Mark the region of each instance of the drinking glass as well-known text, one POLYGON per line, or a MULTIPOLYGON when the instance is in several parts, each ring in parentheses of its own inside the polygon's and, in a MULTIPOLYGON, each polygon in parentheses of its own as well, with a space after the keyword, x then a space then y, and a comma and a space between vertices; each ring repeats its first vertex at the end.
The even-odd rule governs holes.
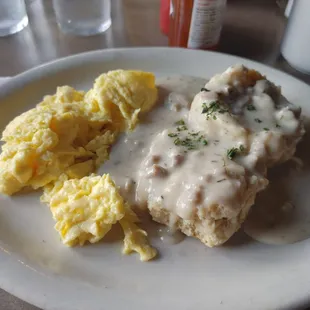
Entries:
POLYGON ((0 0, 0 37, 6 36, 10 35, 20 31, 28 25, 28 17, 26 11, 25 4, 24 0, 0 0))
POLYGON ((281 47, 281 52, 283 56, 290 65, 294 68, 306 74, 310 74, 310 21, 309 17, 310 5, 310 0, 299 0, 293 2, 291 10, 289 14, 289 18, 285 33, 283 39, 281 47))
POLYGON ((63 32, 68 33, 85 36, 94 35, 106 31, 111 25, 111 0, 53 0, 54 9, 56 16, 57 22, 59 27, 63 32))

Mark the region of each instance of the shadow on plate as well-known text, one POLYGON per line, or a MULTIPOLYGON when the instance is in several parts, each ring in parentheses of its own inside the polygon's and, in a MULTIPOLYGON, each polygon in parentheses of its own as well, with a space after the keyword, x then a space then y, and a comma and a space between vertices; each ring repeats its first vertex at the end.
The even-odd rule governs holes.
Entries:
POLYGON ((265 190, 258 195, 255 203, 244 225, 246 233, 260 242, 271 244, 282 244, 298 242, 309 238, 310 232, 310 211, 306 203, 310 198, 310 191, 307 190, 310 179, 310 122, 305 120, 306 133, 303 139, 297 147, 296 158, 273 168, 268 171, 268 177, 270 183, 266 190, 265 190))
POLYGON ((222 247, 226 248, 243 246, 250 243, 254 242, 254 240, 246 234, 244 232, 242 228, 234 234, 227 242, 222 245, 222 247))

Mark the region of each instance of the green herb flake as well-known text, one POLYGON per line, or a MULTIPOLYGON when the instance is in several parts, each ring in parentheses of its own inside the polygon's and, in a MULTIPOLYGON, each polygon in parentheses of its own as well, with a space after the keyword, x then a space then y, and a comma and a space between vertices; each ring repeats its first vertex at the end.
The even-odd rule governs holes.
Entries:
POLYGON ((192 136, 196 136, 199 135, 199 132, 190 132, 189 134, 192 136))
POLYGON ((217 183, 219 183, 225 181, 227 179, 220 179, 222 180, 218 180, 217 183))
POLYGON ((227 151, 227 157, 232 160, 238 153, 239 151, 239 149, 234 147, 228 150, 227 151))
POLYGON ((182 141, 180 138, 176 138, 174 141, 174 144, 177 145, 181 145, 182 141))
POLYGON ((269 131, 269 128, 265 128, 267 127, 263 128, 265 131, 269 131))
POLYGON ((179 136, 175 139, 174 140, 174 144, 178 146, 182 146, 187 148, 187 150, 195 150, 202 146, 206 146, 208 143, 209 142, 205 139, 204 135, 199 135, 199 132, 190 132, 189 135, 184 138, 180 138, 179 136))
POLYGON ((261 123, 263 122, 258 118, 253 119, 256 121, 254 122, 261 123))
POLYGON ((201 87, 201 92, 205 91, 206 92, 210 92, 210 90, 208 90, 208 89, 203 87, 202 89, 201 87))
POLYGON ((186 125, 181 125, 183 126, 178 126, 177 129, 177 131, 180 131, 178 132, 183 131, 188 130, 188 129, 186 125))
POLYGON ((176 133, 168 133, 168 136, 171 137, 176 137, 179 135, 176 133))
POLYGON ((243 145, 240 145, 239 148, 235 147, 231 148, 232 149, 227 150, 227 157, 232 160, 235 156, 243 152, 244 152, 245 148, 243 145))
POLYGON ((247 110, 250 111, 255 111, 256 109, 254 105, 252 104, 248 104, 247 106, 247 110))
POLYGON ((181 125, 185 125, 185 123, 183 119, 180 120, 176 122, 175 121, 175 125, 179 125, 177 126, 181 125))
POLYGON ((282 127, 278 124, 276 124, 276 128, 280 128, 282 127))
POLYGON ((215 121, 217 118, 215 114, 215 113, 219 113, 222 114, 228 112, 228 109, 223 109, 220 105, 218 100, 214 101, 213 101, 208 105, 205 101, 202 105, 202 114, 206 114, 207 121, 212 115, 212 117, 215 121))

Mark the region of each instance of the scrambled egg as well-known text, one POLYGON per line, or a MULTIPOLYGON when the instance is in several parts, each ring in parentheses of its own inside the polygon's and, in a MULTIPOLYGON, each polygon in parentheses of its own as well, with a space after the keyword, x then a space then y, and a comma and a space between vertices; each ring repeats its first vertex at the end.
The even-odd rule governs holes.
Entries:
POLYGON ((115 185, 108 175, 99 176, 93 175, 86 177, 109 157, 109 150, 120 132, 132 130, 137 126, 139 113, 151 109, 157 98, 157 92, 154 75, 146 72, 117 70, 103 74, 96 79, 92 89, 86 93, 67 86, 58 87, 55 95, 46 96, 36 107, 18 116, 8 124, 2 135, 2 152, 0 156, 0 193, 11 195, 27 187, 35 189, 44 187, 44 193, 40 200, 49 204, 56 223, 55 228, 59 233, 64 244, 71 246, 78 244, 82 245, 87 241, 93 243, 102 239, 115 223, 120 222, 125 234, 125 244, 124 253, 139 252, 142 260, 149 260, 155 256, 156 252, 148 243, 145 232, 136 225, 138 218, 119 194, 115 185))
POLYGON ((132 131, 138 122, 138 116, 140 112, 145 112, 151 109, 157 98, 157 89, 155 86, 155 78, 153 74, 144 72, 134 71, 115 70, 102 75, 97 78, 92 89, 86 94, 86 101, 90 103, 93 112, 95 112, 94 119, 105 117, 114 120, 111 124, 113 129, 123 131, 128 129, 132 131))
POLYGON ((124 245, 123 254, 129 254, 133 252, 139 252, 141 261, 147 261, 153 258, 157 255, 157 251, 149 245, 147 238, 147 233, 143 230, 138 227, 133 221, 131 221, 125 216, 120 222, 125 235, 124 241, 124 245))
POLYGON ((36 189, 56 180, 63 172, 67 172, 70 177, 81 177, 89 174, 108 158, 110 148, 120 131, 132 130, 137 123, 140 111, 146 111, 154 105, 157 97, 157 90, 155 86, 155 78, 153 74, 144 72, 116 70, 103 74, 97 78, 92 89, 86 93, 78 91, 68 86, 58 87, 55 95, 46 97, 34 108, 17 117, 7 126, 2 135, 2 139, 5 143, 2 147, 2 152, 0 156, 0 193, 11 195, 26 187, 36 189))
POLYGON ((82 245, 87 241, 93 243, 97 242, 104 237, 114 224, 120 222, 125 234, 124 244, 125 244, 123 253, 128 254, 134 251, 139 253, 142 261, 147 261, 155 257, 157 252, 148 244, 146 232, 139 228, 133 223, 138 221, 138 218, 123 199, 109 175, 98 176, 94 175, 80 179, 69 179, 64 173, 55 183, 45 186, 43 195, 40 200, 49 204, 51 211, 56 222, 55 228, 59 233, 65 245, 72 246, 77 244, 82 245))
POLYGON ((124 201, 118 192, 112 180, 108 175, 100 176, 93 175, 79 179, 70 179, 64 174, 53 184, 45 186, 41 201, 49 204, 51 211, 56 222, 55 228, 59 233, 65 245, 72 246, 77 244, 82 245, 87 241, 94 243, 100 240, 111 229, 112 225, 124 217, 125 213, 124 201))

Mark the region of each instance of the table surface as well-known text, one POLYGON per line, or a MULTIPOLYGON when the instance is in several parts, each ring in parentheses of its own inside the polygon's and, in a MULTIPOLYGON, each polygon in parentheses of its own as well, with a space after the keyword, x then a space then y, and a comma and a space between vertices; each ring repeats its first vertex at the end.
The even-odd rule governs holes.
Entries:
MULTIPOLYGON (((144 46, 167 46, 167 38, 161 34, 159 27, 159 0, 112 0, 112 26, 105 34, 89 37, 79 37, 71 35, 66 35, 60 32, 56 23, 51 0, 26 0, 29 22, 29 26, 19 33, 5 38, 0 38, 0 76, 12 76, 43 63, 62 57, 91 50, 121 47, 144 46)), ((310 84, 310 77, 291 68, 279 54, 280 43, 285 29, 286 21, 282 10, 278 5, 280 1, 264 0, 228 0, 227 11, 219 47, 219 51, 244 57, 264 63, 286 72, 310 84)), ((39 308, 29 305, 0 289, 0 309, 13 310, 34 310, 39 308)))

